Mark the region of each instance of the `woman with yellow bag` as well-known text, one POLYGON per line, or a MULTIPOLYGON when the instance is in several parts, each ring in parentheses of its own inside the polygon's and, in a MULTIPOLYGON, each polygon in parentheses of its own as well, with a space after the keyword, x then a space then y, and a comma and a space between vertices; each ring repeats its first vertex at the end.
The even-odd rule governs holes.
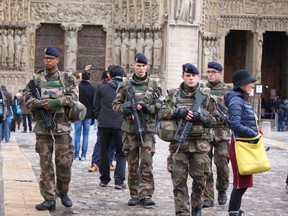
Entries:
POLYGON ((244 138, 251 138, 255 137, 259 135, 259 133, 252 105, 249 101, 249 95, 254 87, 253 83, 257 80, 251 76, 251 73, 245 70, 238 70, 233 73, 233 77, 232 77, 234 88, 233 86, 233 91, 227 92, 224 97, 225 104, 228 108, 229 112, 229 117, 231 128, 234 134, 230 144, 229 151, 229 155, 232 167, 233 173, 233 189, 230 196, 229 208, 228 211, 230 216, 239 216, 243 214, 243 210, 240 210, 242 198, 248 187, 253 187, 253 175, 240 175, 236 159, 235 148, 235 138, 239 137, 244 138))

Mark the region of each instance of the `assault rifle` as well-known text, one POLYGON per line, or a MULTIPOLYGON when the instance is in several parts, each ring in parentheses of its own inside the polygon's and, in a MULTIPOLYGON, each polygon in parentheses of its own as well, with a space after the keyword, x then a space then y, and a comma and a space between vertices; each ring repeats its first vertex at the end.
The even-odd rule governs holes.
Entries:
POLYGON ((224 108, 222 104, 221 106, 219 102, 218 104, 217 102, 216 109, 220 115, 220 117, 223 121, 228 123, 230 126, 230 121, 228 115, 224 112, 221 110, 226 109, 227 111, 227 108, 224 108))
POLYGON ((141 146, 145 145, 144 144, 143 138, 143 134, 145 134, 147 130, 146 127, 144 115, 142 110, 137 110, 137 104, 135 100, 135 91, 133 87, 134 86, 129 86, 127 90, 126 91, 126 97, 128 98, 128 102, 129 100, 131 106, 129 107, 132 109, 132 113, 134 118, 134 122, 136 127, 136 131, 139 136, 140 136, 141 142, 141 146))
MULTIPOLYGON (((190 121, 182 119, 179 122, 174 138, 177 142, 179 142, 178 148, 177 148, 176 152, 177 154, 183 142, 185 142, 187 138, 188 134, 191 130, 193 123, 190 119, 190 121)), ((207 97, 207 96, 202 93, 202 92, 198 90, 195 94, 195 101, 192 107, 192 111, 195 112, 197 112, 201 114, 201 105, 203 102, 207 97)))
MULTIPOLYGON (((41 117, 44 121, 44 123, 47 129, 50 131, 55 127, 55 123, 51 114, 49 111, 41 107, 42 108, 37 108, 37 110, 41 117)), ((35 79, 31 79, 33 80, 30 80, 29 85, 32 91, 32 92, 36 98, 36 99, 41 100, 41 96, 39 90, 39 88, 36 83, 35 79)))

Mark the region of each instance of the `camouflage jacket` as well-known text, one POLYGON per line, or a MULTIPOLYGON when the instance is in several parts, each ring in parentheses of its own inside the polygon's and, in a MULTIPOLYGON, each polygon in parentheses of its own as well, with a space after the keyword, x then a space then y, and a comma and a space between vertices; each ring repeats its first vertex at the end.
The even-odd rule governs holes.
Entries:
MULTIPOLYGON (((158 82, 151 79, 149 74, 147 74, 147 78, 142 81, 137 81, 135 74, 129 79, 124 80, 119 86, 116 92, 116 96, 112 104, 114 111, 115 111, 123 116, 123 111, 122 104, 128 101, 127 97, 126 92, 129 86, 133 86, 135 93, 135 100, 137 104, 143 103, 147 106, 149 106, 151 110, 151 114, 144 114, 146 129, 147 127, 147 132, 155 133, 155 118, 157 110, 156 109, 156 102, 158 98, 162 95, 162 90, 158 82)), ((133 120, 129 118, 125 118, 121 128, 123 132, 130 133, 136 133, 136 129, 135 124, 133 120)))
POLYGON ((71 107, 79 100, 78 83, 75 77, 65 72, 56 71, 48 74, 45 69, 37 72, 33 75, 33 79, 35 80, 38 87, 40 87, 41 101, 38 100, 33 92, 34 92, 29 82, 26 86, 25 97, 25 102, 28 109, 32 111, 33 114, 36 121, 36 124, 34 128, 34 132, 38 134, 52 134, 46 128, 43 120, 39 114, 37 106, 39 103, 53 99, 57 99, 57 106, 53 109, 49 110, 55 122, 56 126, 52 131, 53 135, 68 134, 71 130, 71 123, 68 119, 66 113, 66 107, 71 107))
MULTIPOLYGON (((206 87, 210 88, 210 91, 211 95, 217 103, 217 110, 218 108, 222 112, 229 117, 228 114, 228 108, 225 106, 224 101, 224 95, 227 91, 231 91, 233 88, 233 84, 228 84, 221 82, 213 83, 208 83, 207 82, 206 87)), ((226 140, 226 141, 230 140, 231 136, 231 132, 230 127, 226 119, 225 121, 223 116, 222 116, 217 123, 217 125, 214 129, 215 133, 215 141, 217 142, 222 140, 226 140)))
MULTIPOLYGON (((176 108, 187 108, 191 110, 195 100, 195 93, 198 91, 202 91, 203 94, 207 96, 207 97, 203 102, 201 106, 201 112, 205 115, 207 119, 207 123, 199 122, 193 122, 192 128, 188 136, 187 140, 183 143, 181 145, 179 152, 208 152, 211 147, 210 143, 214 138, 214 133, 212 128, 216 125, 219 117, 216 109, 216 105, 214 101, 210 99, 210 93, 208 88, 200 88, 200 85, 193 91, 188 92, 183 90, 184 83, 182 83, 178 89, 174 89, 170 90, 164 101, 158 114, 160 121, 170 120, 176 122, 177 127, 180 127, 178 119, 173 117, 173 113, 176 108)), ((175 152, 179 145, 176 141, 171 141, 169 148, 170 152, 175 152)), ((186 120, 183 121, 185 124, 186 120)))

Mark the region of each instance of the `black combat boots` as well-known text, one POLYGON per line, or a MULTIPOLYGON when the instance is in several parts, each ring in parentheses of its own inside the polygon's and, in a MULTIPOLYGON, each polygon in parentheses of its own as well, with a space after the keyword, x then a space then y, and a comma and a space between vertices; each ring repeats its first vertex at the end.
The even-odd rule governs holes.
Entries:
POLYGON ((67 194, 62 194, 60 195, 61 203, 66 207, 72 207, 72 202, 70 198, 69 198, 67 194))
POLYGON ((54 211, 56 208, 56 202, 53 200, 46 200, 41 203, 35 206, 35 208, 38 210, 42 210, 40 211, 45 210, 54 211))
POLYGON ((229 216, 244 216, 244 211, 240 210, 238 211, 231 211, 229 212, 229 216))
POLYGON ((222 191, 218 192, 218 204, 221 205, 225 205, 227 201, 227 196, 226 191, 222 191))
POLYGON ((192 209, 192 216, 201 216, 202 214, 202 209, 200 208, 194 208, 196 209, 192 209))

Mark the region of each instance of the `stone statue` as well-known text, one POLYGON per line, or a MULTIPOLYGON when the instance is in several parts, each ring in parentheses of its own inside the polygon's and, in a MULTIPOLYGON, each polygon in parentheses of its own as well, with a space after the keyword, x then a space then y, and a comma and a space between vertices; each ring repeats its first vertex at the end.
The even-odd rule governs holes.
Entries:
POLYGON ((153 40, 150 33, 148 32, 147 31, 146 36, 144 43, 144 53, 147 58, 148 62, 148 66, 149 64, 151 67, 152 63, 152 54, 153 44, 153 40))
POLYGON ((203 66, 201 67, 206 68, 207 68, 208 62, 212 61, 212 57, 211 54, 212 56, 211 47, 211 43, 209 39, 204 39, 203 44, 203 58, 204 56, 203 66))
POLYGON ((77 44, 77 39, 74 34, 74 31, 69 31, 68 34, 68 36, 66 40, 66 69, 69 70, 75 70, 76 68, 76 62, 77 44))
POLYGON ((21 56, 20 63, 21 67, 25 66, 26 64, 28 53, 28 43, 27 38, 25 33, 27 32, 23 29, 22 31, 21 40, 21 56))
POLYGON ((121 41, 120 34, 116 32, 114 35, 115 40, 114 43, 114 62, 116 65, 120 65, 121 63, 120 57, 121 51, 120 52, 121 48, 121 41))
POLYGON ((18 69, 20 65, 21 53, 21 29, 20 31, 19 29, 15 31, 14 44, 15 42, 15 53, 14 58, 15 56, 14 63, 15 65, 18 69))
POLYGON ((153 54, 153 62, 154 68, 156 72, 159 72, 159 69, 161 65, 161 58, 162 54, 161 56, 162 46, 163 46, 162 43, 162 39, 160 38, 158 33, 155 33, 154 38, 154 44, 153 49, 154 47, 153 54))
POLYGON ((261 79, 261 69, 262 61, 263 45, 263 33, 257 33, 257 51, 256 68, 256 79, 261 79))
POLYGON ((193 0, 177 0, 176 11, 175 19, 178 21, 188 22, 192 23, 193 21, 193 0))
POLYGON ((121 54, 121 64, 123 68, 124 66, 124 68, 128 66, 128 54, 129 44, 129 40, 128 36, 124 31, 122 34, 121 54))
POLYGON ((8 44, 7 31, 8 30, 4 29, 2 31, 2 38, 1 45, 2 53, 1 62, 2 66, 6 66, 7 64, 8 48, 8 44))
POLYGON ((129 55, 129 64, 130 66, 133 65, 134 61, 134 59, 136 52, 136 42, 135 33, 133 32, 131 32, 130 35, 129 55))
POLYGON ((7 40, 8 44, 8 48, 7 63, 9 67, 12 67, 14 62, 15 47, 14 46, 14 30, 10 29, 8 31, 7 40))
POLYGON ((144 40, 142 32, 138 32, 137 34, 137 38, 136 51, 138 53, 143 53, 144 51, 144 40))

